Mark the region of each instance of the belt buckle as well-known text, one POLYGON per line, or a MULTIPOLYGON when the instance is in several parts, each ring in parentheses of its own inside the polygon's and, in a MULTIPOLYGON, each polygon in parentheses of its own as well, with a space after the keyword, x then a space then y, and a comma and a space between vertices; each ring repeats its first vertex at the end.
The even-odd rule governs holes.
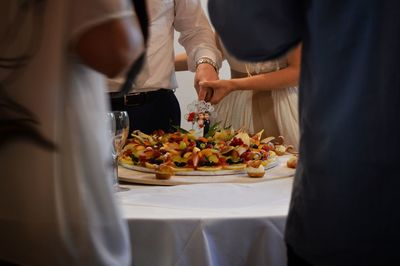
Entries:
POLYGON ((127 106, 131 107, 138 106, 142 105, 146 100, 146 93, 132 93, 128 95, 124 95, 124 105, 127 106), (129 102, 130 95, 131 96, 142 96, 138 102, 129 102))

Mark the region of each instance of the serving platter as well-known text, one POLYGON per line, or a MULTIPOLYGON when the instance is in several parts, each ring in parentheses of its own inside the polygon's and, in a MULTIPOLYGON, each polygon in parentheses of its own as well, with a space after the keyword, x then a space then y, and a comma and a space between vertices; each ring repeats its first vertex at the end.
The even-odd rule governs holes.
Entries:
MULTIPOLYGON (((246 174, 245 169, 236 170, 232 170, 222 169, 221 170, 211 171, 202 171, 198 170, 186 171, 176 171, 175 174, 177 176, 208 176, 225 175, 246 174)), ((153 169, 148 168, 139 166, 132 165, 121 162, 120 161, 120 165, 128 169, 146 173, 155 173, 155 170, 153 169)), ((267 170, 271 168, 276 167, 279 163, 277 159, 275 159, 275 160, 267 164, 264 168, 267 170)))
POLYGON ((138 168, 131 165, 122 164, 123 167, 119 167, 119 180, 122 181, 132 183, 152 185, 163 185, 168 186, 175 185, 190 184, 213 183, 252 183, 263 182, 280 178, 284 178, 293 177, 295 170, 287 167, 286 162, 290 156, 279 156, 276 161, 272 162, 266 166, 266 172, 263 178, 251 178, 246 174, 244 170, 231 170, 209 171, 200 171, 178 172, 168 180, 164 180, 156 179, 153 169, 146 168, 142 167, 138 168))

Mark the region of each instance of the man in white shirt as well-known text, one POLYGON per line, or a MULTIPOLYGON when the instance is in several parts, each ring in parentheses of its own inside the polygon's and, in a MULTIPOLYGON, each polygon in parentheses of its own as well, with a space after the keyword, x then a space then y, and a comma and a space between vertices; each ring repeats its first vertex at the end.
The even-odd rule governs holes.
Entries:
POLYGON ((145 64, 141 73, 136 80, 130 93, 125 97, 112 100, 112 110, 127 110, 130 118, 130 130, 137 129, 150 134, 155 130, 161 129, 167 132, 173 126, 179 126, 181 114, 179 104, 173 91, 178 87, 175 75, 174 60, 174 30, 180 32, 179 43, 183 45, 188 55, 188 62, 189 70, 195 72, 195 86, 200 98, 206 98, 207 88, 200 88, 197 84, 201 81, 214 80, 218 79, 218 72, 221 62, 221 55, 215 44, 214 34, 200 4, 199 0, 148 0, 148 6, 150 31, 145 64))

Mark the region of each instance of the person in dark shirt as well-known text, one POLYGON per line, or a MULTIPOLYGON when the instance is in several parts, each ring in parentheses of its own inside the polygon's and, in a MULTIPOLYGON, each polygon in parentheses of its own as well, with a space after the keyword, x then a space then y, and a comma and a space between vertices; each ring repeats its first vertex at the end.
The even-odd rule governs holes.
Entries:
POLYGON ((282 55, 299 43, 303 43, 299 99, 300 133, 300 160, 295 178, 285 237, 288 247, 288 260, 290 265, 400 265, 400 213, 397 208, 400 198, 400 173, 398 169, 400 106, 400 71, 398 65, 400 57, 400 0, 361 0, 345 1, 289 0, 285 1, 269 0, 210 0, 209 7, 211 20, 229 52, 242 60, 263 61, 282 55))

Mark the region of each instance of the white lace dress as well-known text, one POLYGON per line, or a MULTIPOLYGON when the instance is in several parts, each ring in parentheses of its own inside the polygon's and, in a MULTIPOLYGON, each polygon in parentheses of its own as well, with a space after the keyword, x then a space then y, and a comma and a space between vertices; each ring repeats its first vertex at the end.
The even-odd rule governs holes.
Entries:
MULTIPOLYGON (((293 145, 298 151, 299 137, 299 130, 298 125, 299 121, 298 114, 298 91, 297 87, 290 87, 285 89, 266 91, 238 90, 233 92, 228 95, 216 106, 214 122, 220 122, 223 127, 231 126, 235 129, 242 127, 246 128, 251 133, 256 133, 264 128, 264 136, 275 136, 282 135, 285 139, 285 143, 293 145)), ((287 66, 287 57, 260 63, 247 63, 239 61, 231 56, 224 50, 224 54, 230 66, 232 78, 247 77, 249 74, 254 75, 278 70, 287 66)))

